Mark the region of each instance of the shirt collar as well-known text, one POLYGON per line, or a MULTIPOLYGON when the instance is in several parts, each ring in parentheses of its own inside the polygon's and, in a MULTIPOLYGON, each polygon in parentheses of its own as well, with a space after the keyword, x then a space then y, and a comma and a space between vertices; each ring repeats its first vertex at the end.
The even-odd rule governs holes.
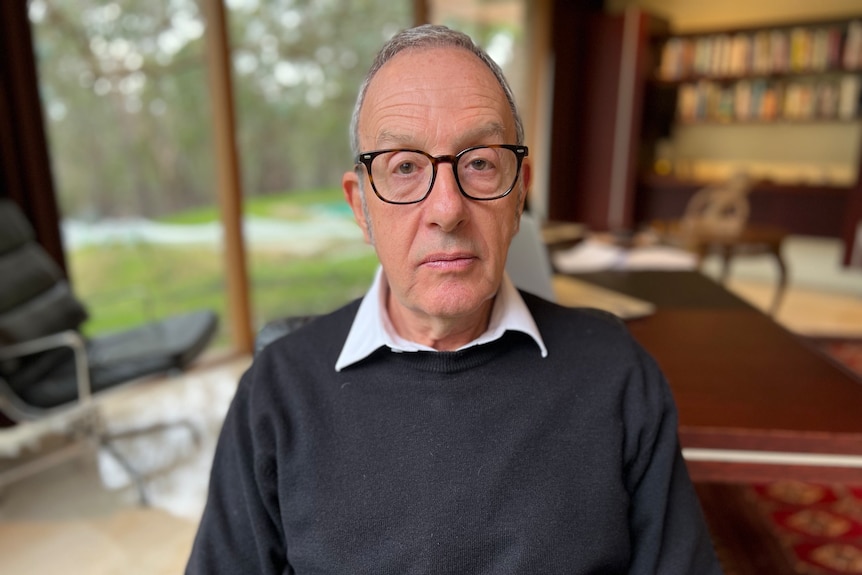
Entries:
MULTIPOLYGON (((390 321, 385 304, 388 286, 382 267, 378 267, 373 283, 361 302, 344 345, 335 365, 335 370, 340 371, 344 368, 362 360, 384 345, 397 352, 436 351, 432 348, 406 340, 396 333, 390 321)), ((517 331, 527 334, 535 341, 543 357, 547 357, 548 352, 534 320, 520 294, 508 276, 504 274, 501 285, 494 302, 488 328, 481 336, 458 349, 463 349, 497 340, 508 330, 517 331)))

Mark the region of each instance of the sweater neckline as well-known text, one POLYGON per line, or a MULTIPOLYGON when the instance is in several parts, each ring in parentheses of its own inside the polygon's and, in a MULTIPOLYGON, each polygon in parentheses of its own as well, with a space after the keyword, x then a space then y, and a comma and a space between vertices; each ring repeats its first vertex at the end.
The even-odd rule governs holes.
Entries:
POLYGON ((414 369, 435 373, 455 373, 476 368, 496 360, 508 351, 520 340, 535 345, 529 337, 519 332, 506 331, 500 339, 490 342, 476 345, 456 351, 431 351, 397 352, 385 347, 378 351, 387 355, 391 358, 407 364, 414 369))

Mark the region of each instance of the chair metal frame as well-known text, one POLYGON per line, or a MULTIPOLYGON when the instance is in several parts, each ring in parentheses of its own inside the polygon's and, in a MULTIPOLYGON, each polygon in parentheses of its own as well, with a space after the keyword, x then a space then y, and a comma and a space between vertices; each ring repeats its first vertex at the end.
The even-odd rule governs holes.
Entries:
POLYGON ((114 445, 116 440, 181 426, 188 428, 195 445, 201 444, 200 433, 190 421, 170 421, 114 432, 109 430, 103 417, 99 399, 103 392, 146 378, 182 370, 206 348, 217 330, 218 316, 211 310, 199 310, 152 321, 118 333, 87 339, 78 329, 87 316, 85 307, 74 295, 62 271, 38 243, 33 230, 20 208, 10 200, 0 197, 0 254, 4 275, 0 280, 1 309, 0 340, 0 411, 13 427, 0 428, 1 445, 9 448, 0 461, 0 489, 81 453, 103 450, 117 461, 137 487, 141 503, 149 503, 144 477, 114 445), (50 434, 64 439, 62 447, 44 448, 45 439, 50 434), (71 349, 72 357, 52 354, 58 349, 71 349), (30 442, 43 449, 30 449, 30 442))
POLYGON ((78 393, 76 401, 47 408, 27 404, 12 390, 4 379, 0 376, 0 409, 18 425, 53 417, 63 417, 67 419, 62 426, 67 444, 36 456, 0 471, 0 491, 5 487, 73 458, 92 453, 102 448, 121 466, 136 486, 140 504, 147 507, 150 503, 146 483, 147 477, 137 469, 114 445, 114 441, 180 426, 188 429, 195 447, 199 447, 202 441, 200 431, 188 420, 179 420, 159 423, 143 427, 116 432, 109 431, 92 392, 86 343, 82 335, 75 330, 68 330, 32 340, 0 347, 0 361, 16 358, 66 346, 73 350, 78 393))

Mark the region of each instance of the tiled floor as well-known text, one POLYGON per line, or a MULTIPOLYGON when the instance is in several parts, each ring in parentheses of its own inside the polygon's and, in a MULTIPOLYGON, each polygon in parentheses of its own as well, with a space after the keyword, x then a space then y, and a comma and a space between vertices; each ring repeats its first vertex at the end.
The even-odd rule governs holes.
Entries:
MULTIPOLYGON (((188 419, 204 432, 201 445, 196 448, 183 428, 143 437, 121 445, 143 469, 170 468, 147 484, 153 507, 139 508, 136 491, 124 474, 108 457, 72 461, 8 487, 0 496, 0 572, 21 575, 54 572, 91 575, 180 573, 183 569, 203 503, 209 466, 217 433, 240 374, 249 365, 249 358, 237 358, 206 367, 199 367, 182 376, 118 390, 104 401, 108 424, 141 425, 154 421, 188 419)), ((776 319, 793 331, 814 334, 862 334, 862 270, 845 271, 837 264, 838 246, 832 241, 790 238, 787 254, 791 277, 790 288, 776 319)), ((764 310, 771 300, 775 273, 770 262, 753 260, 735 262, 729 287, 764 310)), ((717 262, 707 261, 705 271, 711 275, 717 271, 717 262)))
POLYGON ((142 470, 159 470, 146 484, 151 507, 141 508, 137 490, 119 466, 104 453, 90 458, 78 458, 9 486, 0 495, 0 573, 23 575, 59 572, 84 575, 123 574, 165 574, 182 572, 204 502, 210 462, 221 422, 240 376, 250 362, 244 357, 197 368, 177 377, 140 383, 115 391, 102 402, 108 427, 119 430, 159 421, 189 420, 201 433, 201 443, 196 447, 186 428, 181 427, 118 442, 119 449, 142 470))

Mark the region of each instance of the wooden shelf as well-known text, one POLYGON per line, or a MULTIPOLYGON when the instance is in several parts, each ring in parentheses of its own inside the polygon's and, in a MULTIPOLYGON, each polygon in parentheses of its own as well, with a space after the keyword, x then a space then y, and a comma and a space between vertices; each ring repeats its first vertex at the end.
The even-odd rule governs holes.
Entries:
MULTIPOLYGON (((753 186, 752 193, 765 194, 794 195, 830 195, 843 197, 852 191, 853 186, 839 186, 824 184, 790 183, 781 183, 768 180, 760 180, 753 186)), ((707 181, 676 178, 672 176, 664 176, 656 174, 644 174, 639 179, 639 183, 644 187, 665 189, 672 192, 676 191, 681 193, 690 191, 694 188, 701 188, 716 183, 707 181)))
POLYGON ((847 75, 862 75, 862 68, 847 68, 842 67, 819 70, 795 71, 760 73, 750 73, 734 75, 689 75, 684 77, 672 79, 663 78, 657 75, 650 78, 650 83, 658 86, 677 87, 682 84, 696 83, 700 81, 712 81, 718 83, 732 84, 741 80, 771 80, 776 81, 812 79, 827 77, 837 77, 847 75))
MULTIPOLYGON (((780 227, 794 234, 830 237, 839 237, 845 224, 846 208, 856 193, 856 188, 820 185, 793 184, 789 185, 766 181, 755 184, 748 198, 751 211, 749 220, 753 223, 780 227)), ((711 183, 686 180, 651 174, 639 177, 636 197, 635 218, 640 225, 654 220, 679 218, 683 214, 690 199, 696 192, 711 183)))
POLYGON ((658 57, 658 64, 655 75, 664 80, 679 81, 686 77, 703 77, 709 79, 741 77, 790 76, 825 73, 846 70, 853 72, 862 70, 862 15, 852 15, 845 18, 822 21, 809 21, 752 27, 743 29, 722 29, 684 34, 674 34, 655 39, 654 48, 658 57))
POLYGON ((769 126, 792 125, 844 125, 850 123, 859 121, 862 117, 858 115, 854 117, 845 119, 837 118, 809 118, 801 119, 790 118, 762 119, 752 119, 712 120, 710 119, 698 120, 676 119, 677 125, 688 126, 769 126))

